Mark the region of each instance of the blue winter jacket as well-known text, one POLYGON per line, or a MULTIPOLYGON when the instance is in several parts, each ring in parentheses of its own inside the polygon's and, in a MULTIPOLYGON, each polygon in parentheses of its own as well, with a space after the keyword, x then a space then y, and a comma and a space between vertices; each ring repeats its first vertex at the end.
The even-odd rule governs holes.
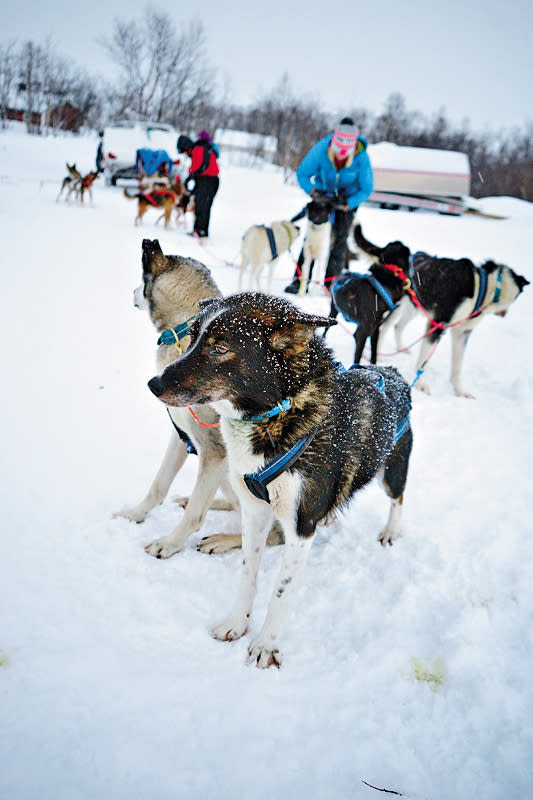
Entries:
POLYGON ((357 152, 350 165, 337 171, 334 166, 328 154, 328 150, 332 137, 332 133, 318 141, 304 158, 297 170, 297 179, 302 189, 309 195, 313 188, 333 195, 342 192, 350 209, 354 209, 367 200, 373 190, 373 173, 367 151, 367 140, 360 135, 357 152))

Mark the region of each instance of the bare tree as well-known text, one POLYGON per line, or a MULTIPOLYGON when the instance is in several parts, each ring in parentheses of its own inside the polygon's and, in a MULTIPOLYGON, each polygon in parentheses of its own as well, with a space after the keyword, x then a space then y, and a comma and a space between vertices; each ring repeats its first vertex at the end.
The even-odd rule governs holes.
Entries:
POLYGON ((13 41, 4 46, 0 46, 0 115, 2 128, 6 128, 7 112, 15 88, 17 73, 17 58, 15 50, 17 44, 13 41))
POLYGON ((168 15, 147 8, 141 21, 115 22, 111 38, 105 38, 100 41, 120 70, 118 80, 112 87, 110 95, 117 115, 171 122, 182 128, 189 128, 196 122, 204 107, 211 104, 214 90, 214 74, 207 64, 204 28, 201 22, 192 22, 185 28, 178 35, 168 15))

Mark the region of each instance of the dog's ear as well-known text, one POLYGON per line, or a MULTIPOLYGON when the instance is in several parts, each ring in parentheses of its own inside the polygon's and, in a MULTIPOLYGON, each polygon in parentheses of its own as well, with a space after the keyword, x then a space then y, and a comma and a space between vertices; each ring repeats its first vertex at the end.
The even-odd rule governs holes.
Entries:
POLYGON ((167 267, 167 260, 162 251, 158 240, 143 239, 142 246, 142 257, 143 271, 146 273, 150 273, 155 277, 163 273, 167 267))
POLYGON ((199 301, 198 302, 198 307, 200 311, 201 311, 208 307, 214 302, 215 298, 206 298, 208 299, 203 299, 199 301))
POLYGON ((315 315, 301 314, 296 314, 288 319, 281 329, 275 331, 271 337, 271 343, 273 348, 277 350, 282 350, 289 355, 297 355, 303 351, 314 334, 317 328, 328 328, 333 325, 338 324, 336 320, 330 317, 323 317, 315 315))

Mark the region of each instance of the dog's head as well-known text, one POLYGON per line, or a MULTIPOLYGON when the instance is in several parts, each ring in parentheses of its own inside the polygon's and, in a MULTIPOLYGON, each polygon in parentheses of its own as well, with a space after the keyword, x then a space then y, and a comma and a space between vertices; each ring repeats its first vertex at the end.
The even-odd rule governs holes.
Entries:
POLYGON ((304 313, 286 300, 259 293, 248 292, 202 303, 203 309, 191 327, 191 343, 187 352, 149 382, 149 388, 162 402, 172 406, 222 402, 219 410, 233 416, 252 413, 261 413, 277 404, 284 397, 294 395, 294 386, 304 381, 309 371, 309 360, 316 349, 324 348, 323 343, 314 335, 316 328, 326 328, 336 323, 333 319, 304 313))
POLYGON ((498 264, 491 260, 484 262, 483 267, 489 276, 500 275, 495 281, 495 287, 491 302, 487 308, 497 316, 504 317, 512 304, 523 290, 530 282, 524 277, 515 272, 512 268, 502 264, 498 264), (499 284, 499 288, 495 288, 499 284))
POLYGON ((400 241, 394 241, 387 244, 381 251, 378 259, 378 263, 385 264, 391 264, 399 267, 406 273, 409 269, 411 250, 400 241))
POLYGON ((332 212, 331 207, 327 204, 315 202, 314 200, 307 204, 307 216, 310 221, 311 222, 317 225, 323 224, 329 221, 332 212))

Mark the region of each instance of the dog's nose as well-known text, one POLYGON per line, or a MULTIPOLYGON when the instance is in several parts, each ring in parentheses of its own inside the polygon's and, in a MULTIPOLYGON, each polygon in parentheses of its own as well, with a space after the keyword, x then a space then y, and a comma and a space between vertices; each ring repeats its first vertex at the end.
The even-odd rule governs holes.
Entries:
POLYGON ((165 387, 162 380, 160 376, 156 376, 147 383, 149 388, 156 397, 160 397, 165 391, 165 387))

